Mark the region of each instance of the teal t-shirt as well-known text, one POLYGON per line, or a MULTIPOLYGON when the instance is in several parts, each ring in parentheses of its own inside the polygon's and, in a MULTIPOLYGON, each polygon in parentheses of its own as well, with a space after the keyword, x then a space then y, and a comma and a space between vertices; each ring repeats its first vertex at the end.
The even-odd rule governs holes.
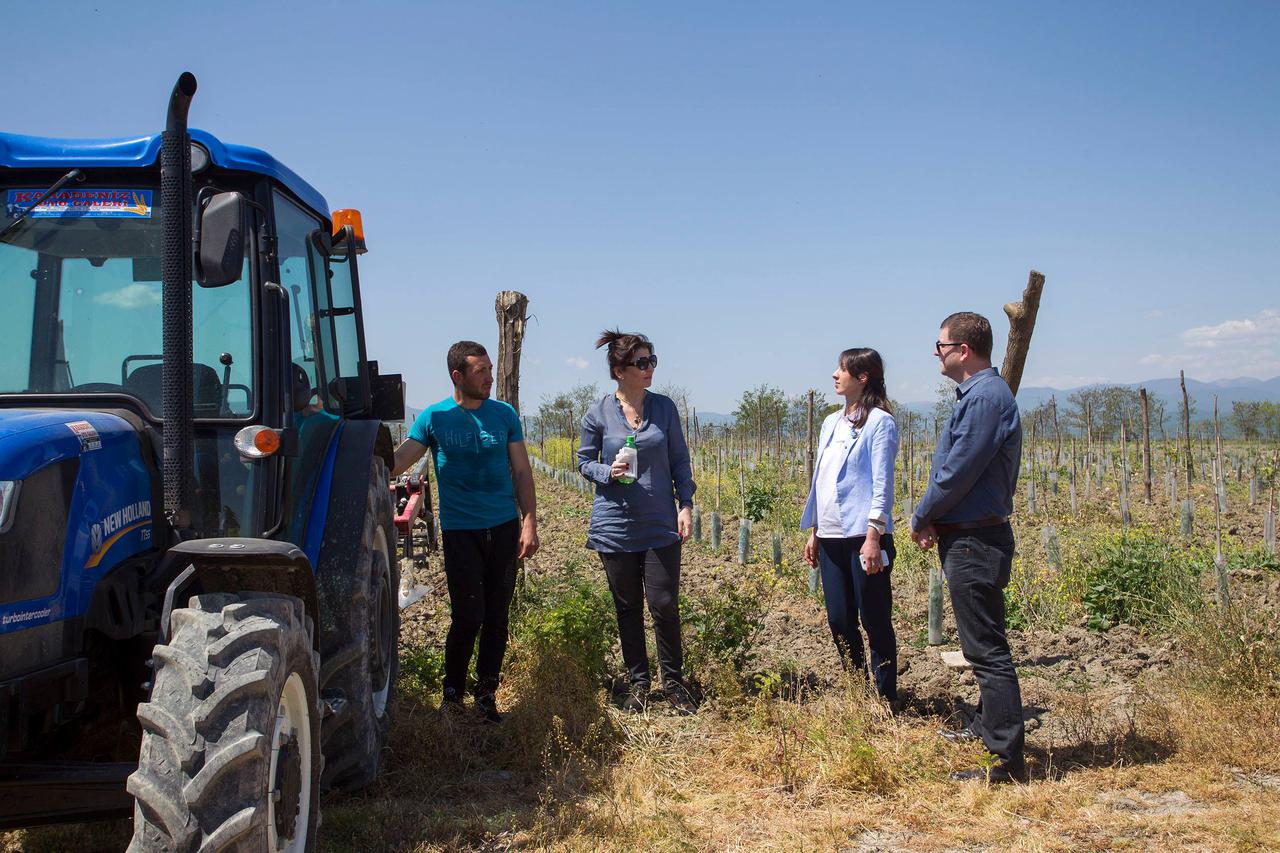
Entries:
POLYGON ((524 440, 520 420, 515 410, 505 402, 487 399, 476 409, 464 409, 450 396, 418 414, 409 432, 409 437, 429 448, 432 453, 440 496, 440 523, 443 530, 465 530, 491 528, 519 517, 509 466, 508 443, 524 440))

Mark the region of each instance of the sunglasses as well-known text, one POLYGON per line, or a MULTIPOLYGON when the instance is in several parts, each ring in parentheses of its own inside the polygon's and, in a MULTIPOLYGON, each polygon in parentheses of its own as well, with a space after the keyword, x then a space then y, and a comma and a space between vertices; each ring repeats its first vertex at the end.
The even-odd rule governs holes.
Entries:
POLYGON ((650 356, 642 357, 637 359, 629 365, 641 370, 647 370, 651 368, 656 368, 658 364, 658 358, 655 354, 650 356))

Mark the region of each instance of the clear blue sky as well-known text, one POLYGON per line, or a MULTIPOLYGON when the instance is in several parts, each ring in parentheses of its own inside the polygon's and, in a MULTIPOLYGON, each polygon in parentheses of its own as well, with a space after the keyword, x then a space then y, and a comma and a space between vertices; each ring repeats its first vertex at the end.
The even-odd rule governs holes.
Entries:
POLYGON ((892 397, 929 400, 939 378, 931 350, 939 319, 955 309, 980 310, 994 321, 999 359, 1008 327, 999 306, 1019 295, 1032 266, 1048 279, 1024 384, 1132 381, 1186 372, 1199 379, 1280 375, 1280 3, 876 3, 212 3, 91 2, 12 4, 6 8, 7 82, 1 126, 8 131, 57 136, 128 136, 160 130, 168 89, 184 68, 200 78, 191 122, 230 141, 266 148, 317 186, 334 206, 362 209, 371 250, 362 263, 371 355, 407 376, 410 404, 421 407, 448 392, 443 353, 457 337, 495 344, 494 293, 511 287, 531 299, 522 388, 526 410, 548 393, 607 376, 593 338, 605 326, 648 332, 662 357, 657 382, 685 385, 701 410, 729 411, 743 390, 763 381, 792 392, 826 387, 836 353, 851 345, 875 346, 886 356, 892 397))

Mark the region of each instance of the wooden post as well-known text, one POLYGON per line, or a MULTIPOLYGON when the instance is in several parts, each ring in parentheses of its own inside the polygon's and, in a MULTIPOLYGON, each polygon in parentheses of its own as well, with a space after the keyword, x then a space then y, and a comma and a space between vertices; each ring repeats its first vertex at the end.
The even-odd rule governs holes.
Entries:
POLYGON ((1044 275, 1032 269, 1021 301, 1005 304, 1004 310, 1010 321, 1010 328, 1004 361, 1000 372, 1012 392, 1016 396, 1020 383, 1038 311, 1042 291, 1045 281, 1044 275))
POLYGON ((1185 450, 1186 483, 1188 498, 1190 498, 1191 487, 1194 474, 1189 416, 1189 400, 1186 388, 1184 371, 1180 370, 1180 383, 1183 402, 1183 411, 1185 450))
POLYGON ((1220 428, 1218 408, 1218 397, 1214 395, 1214 407, 1215 459, 1220 476, 1213 486, 1223 490, 1214 502, 1216 527, 1215 540, 1215 555, 1214 559, 1219 607, 1225 612, 1230 606, 1226 560, 1222 545, 1222 514, 1223 510, 1221 496, 1225 491, 1225 484, 1221 478, 1222 464, 1222 440, 1220 428))
POLYGON ((723 455, 723 448, 717 445, 715 492, 715 501, 714 510, 717 514, 720 510, 721 494, 721 478, 723 455))
POLYGON ((1153 500, 1152 489, 1152 463, 1150 441, 1149 398, 1145 388, 1140 388, 1140 396, 1142 408, 1143 430, 1144 497, 1147 504, 1151 504, 1153 500))
POLYGON ((814 433, 814 392, 812 388, 808 393, 807 410, 807 422, 806 439, 807 445, 806 468, 806 484, 811 484, 813 479, 815 460, 814 433))
POLYGON ((499 344, 495 382, 496 398, 509 404, 519 412, 519 381, 520 359, 525 331, 528 297, 516 291, 501 291, 496 295, 495 308, 499 331, 499 344))

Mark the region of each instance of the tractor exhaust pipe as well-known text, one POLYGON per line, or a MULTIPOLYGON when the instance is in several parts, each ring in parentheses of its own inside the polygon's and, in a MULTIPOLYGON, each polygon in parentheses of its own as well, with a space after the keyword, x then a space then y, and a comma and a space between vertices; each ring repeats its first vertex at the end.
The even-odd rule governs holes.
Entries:
POLYGON ((197 80, 191 72, 184 72, 179 77, 171 93, 160 155, 161 168, 162 282, 163 326, 162 408, 165 421, 163 431, 163 495, 166 518, 182 539, 190 537, 194 514, 192 327, 193 210, 190 144, 187 121, 191 100, 197 89, 197 80))

